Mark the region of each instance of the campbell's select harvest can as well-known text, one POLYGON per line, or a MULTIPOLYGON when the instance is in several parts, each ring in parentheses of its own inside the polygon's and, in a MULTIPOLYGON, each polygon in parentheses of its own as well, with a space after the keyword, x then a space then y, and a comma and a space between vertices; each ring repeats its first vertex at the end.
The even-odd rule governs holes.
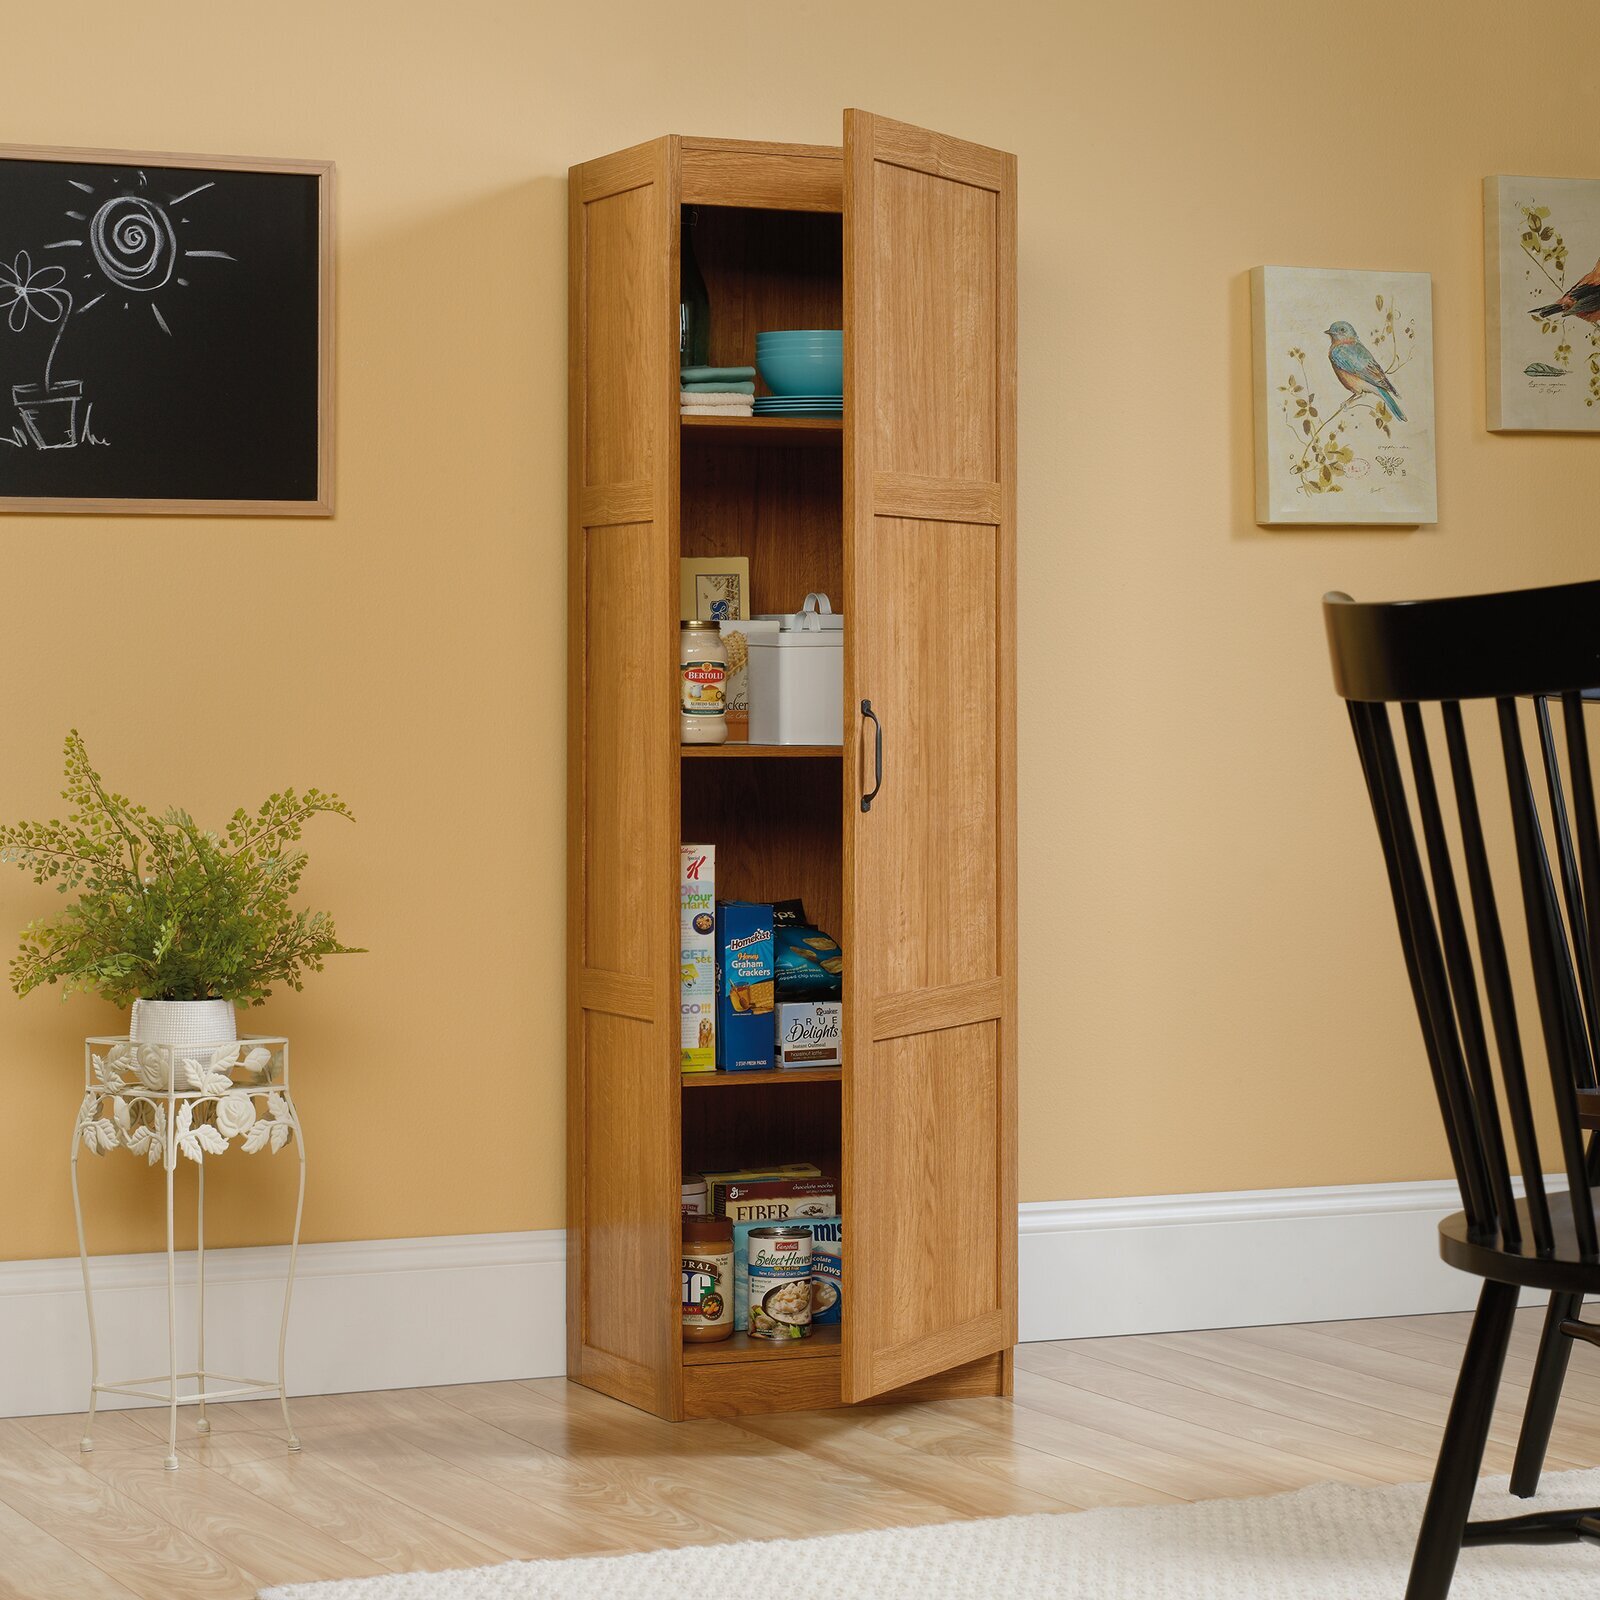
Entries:
POLYGON ((812 1296, 811 1280, 812 1238, 809 1228, 776 1226, 751 1230, 747 1237, 747 1262, 749 1285, 749 1337, 773 1340, 801 1339, 810 1335, 812 1296))

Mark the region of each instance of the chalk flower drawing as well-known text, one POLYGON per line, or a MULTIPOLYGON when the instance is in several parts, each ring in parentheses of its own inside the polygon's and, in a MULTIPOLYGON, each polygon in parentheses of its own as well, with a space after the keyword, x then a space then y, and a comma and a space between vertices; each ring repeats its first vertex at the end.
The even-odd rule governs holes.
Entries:
MULTIPOLYGON (((142 295, 162 333, 170 337, 173 329, 154 295, 169 286, 187 288, 190 281, 177 270, 189 258, 236 259, 220 249, 185 249, 179 242, 174 217, 186 222, 177 209, 214 187, 210 181, 161 201, 144 193, 120 191, 125 177, 118 175, 109 184, 116 192, 98 201, 93 210, 68 209, 65 216, 85 225, 82 235, 45 242, 43 250, 86 250, 83 257, 78 302, 68 287, 69 269, 55 263, 35 269, 29 250, 18 250, 9 269, 0 264, 0 302, 9 332, 21 334, 34 319, 57 326, 45 360, 43 383, 12 384, 11 397, 21 422, 0 443, 45 450, 106 443, 90 432, 91 405, 84 405, 84 381, 77 379, 52 380, 55 358, 69 319, 81 318, 110 297, 128 311, 142 295)), ((70 186, 84 195, 96 196, 96 185, 71 178, 70 186)), ((138 190, 149 188, 149 178, 143 170, 136 172, 138 190)))
POLYGON ((51 376, 55 357, 73 307, 73 295, 65 288, 66 268, 54 264, 34 269, 30 253, 24 250, 17 253, 10 268, 0 267, 0 305, 8 305, 7 326, 13 333, 22 333, 32 319, 56 326, 45 360, 43 384, 13 385, 12 395, 31 443, 38 449, 69 447, 78 442, 76 410, 83 386, 76 380, 54 387, 51 376))
POLYGON ((66 279, 65 267, 51 266, 33 270, 30 255, 26 251, 18 253, 10 267, 0 264, 0 298, 0 307, 9 306, 8 325, 13 332, 22 332, 31 315, 49 323, 59 322, 71 310, 71 295, 62 288, 66 279))

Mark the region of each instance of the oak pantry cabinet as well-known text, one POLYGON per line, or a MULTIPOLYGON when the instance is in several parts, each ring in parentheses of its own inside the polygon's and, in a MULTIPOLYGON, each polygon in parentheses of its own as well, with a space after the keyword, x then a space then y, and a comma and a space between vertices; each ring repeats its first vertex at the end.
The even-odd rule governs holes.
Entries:
POLYGON ((569 1376, 669 1419, 824 1406, 882 1398, 1009 1393, 1015 1328, 1015 771, 1014 560, 1015 168, 1011 155, 852 110, 839 148, 666 137, 575 167, 570 174, 569 783, 569 1376), (680 1075, 677 883, 679 840, 715 843, 718 897, 766 901, 797 896, 844 950, 845 1065, 806 1072, 680 1075), (801 1342, 680 1342, 680 1173, 799 1158, 835 1163, 841 1173, 845 1263, 844 1323, 801 1342), (793 610, 811 590, 830 594, 846 619, 844 748, 679 747, 676 700, 680 555, 747 555, 753 612, 793 610), (752 365, 759 330, 844 327, 845 415, 839 420, 679 418, 677 345, 680 228, 686 206, 711 304, 711 363, 752 365))

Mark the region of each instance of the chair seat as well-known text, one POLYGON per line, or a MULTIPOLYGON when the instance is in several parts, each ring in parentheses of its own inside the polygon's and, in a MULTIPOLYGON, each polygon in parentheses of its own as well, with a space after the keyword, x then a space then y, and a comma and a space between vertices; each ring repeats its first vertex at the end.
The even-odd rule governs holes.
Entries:
MULTIPOLYGON (((1600 1296, 1600 1259, 1583 1260, 1576 1240, 1570 1193, 1560 1192, 1548 1196, 1554 1247, 1549 1256, 1537 1253, 1526 1200, 1516 1204, 1522 1238, 1520 1246, 1509 1247, 1499 1235, 1473 1237, 1463 1213, 1452 1214, 1439 1223, 1440 1253, 1447 1265, 1489 1280, 1533 1289, 1600 1296)), ((1595 1190, 1595 1198, 1600 1202, 1600 1190, 1595 1190)))

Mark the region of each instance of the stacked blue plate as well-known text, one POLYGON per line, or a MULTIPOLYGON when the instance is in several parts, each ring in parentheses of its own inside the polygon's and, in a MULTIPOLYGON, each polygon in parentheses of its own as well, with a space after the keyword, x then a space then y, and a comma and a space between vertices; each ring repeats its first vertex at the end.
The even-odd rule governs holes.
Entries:
POLYGON ((842 330, 789 330, 757 333, 756 365, 771 395, 755 399, 754 414, 829 417, 842 417, 843 371, 842 330))
POLYGON ((829 418, 841 418, 843 413, 842 398, 837 396, 791 396, 787 397, 759 397, 754 400, 753 415, 829 418))

